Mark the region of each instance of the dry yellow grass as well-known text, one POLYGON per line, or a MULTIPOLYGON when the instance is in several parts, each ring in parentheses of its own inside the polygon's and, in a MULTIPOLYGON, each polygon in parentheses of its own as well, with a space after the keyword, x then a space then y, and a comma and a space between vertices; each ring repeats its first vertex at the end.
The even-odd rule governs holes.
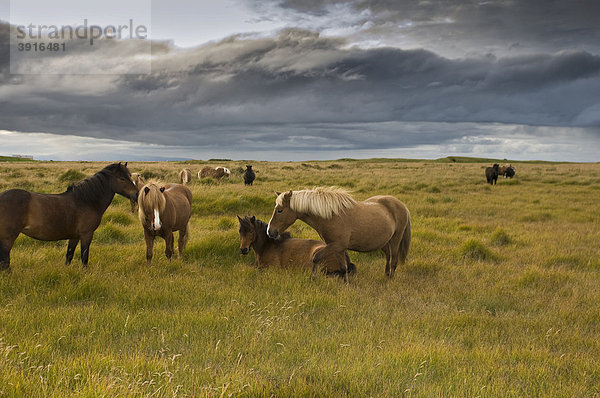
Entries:
MULTIPOLYGON (((516 163, 517 175, 513 180, 499 179, 497 186, 485 185, 484 163, 374 160, 343 160, 327 162, 281 163, 253 162, 257 177, 254 187, 245 187, 241 175, 247 162, 130 163, 130 170, 174 183, 183 166, 196 172, 205 165, 224 165, 233 172, 230 181, 195 180, 189 185, 195 195, 189 247, 182 260, 166 261, 162 242, 156 244, 153 266, 146 267, 142 229, 125 198, 115 198, 92 242, 89 270, 83 270, 77 256, 70 268, 63 265, 66 242, 44 243, 20 236, 12 252, 13 272, 0 274, 0 396, 500 396, 594 396, 600 394, 600 311, 600 255, 599 164, 516 163), (393 194, 407 204, 412 214, 413 242, 408 265, 398 269, 394 281, 384 278, 384 255, 349 253, 358 270, 347 286, 337 279, 322 277, 313 282, 303 271, 252 268, 252 258, 239 255, 236 215, 255 215, 267 222, 275 202, 274 190, 310 188, 321 185, 347 187, 359 201, 375 194, 393 194)), ((62 192, 72 177, 93 174, 107 163, 0 163, 0 190, 18 187, 44 192, 62 192)), ((299 221, 291 229, 294 236, 316 238, 315 232, 299 221)))

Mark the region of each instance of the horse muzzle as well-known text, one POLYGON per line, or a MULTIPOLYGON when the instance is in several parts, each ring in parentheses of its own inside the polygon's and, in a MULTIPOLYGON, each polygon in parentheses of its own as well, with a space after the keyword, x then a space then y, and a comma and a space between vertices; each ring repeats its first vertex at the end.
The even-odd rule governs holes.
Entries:
POLYGON ((269 228, 267 232, 268 232, 268 234, 269 238, 274 239, 276 239, 279 235, 278 231, 275 229, 271 229, 269 228))
POLYGON ((249 252, 249 248, 240 248, 241 254, 244 255, 248 254, 249 252))

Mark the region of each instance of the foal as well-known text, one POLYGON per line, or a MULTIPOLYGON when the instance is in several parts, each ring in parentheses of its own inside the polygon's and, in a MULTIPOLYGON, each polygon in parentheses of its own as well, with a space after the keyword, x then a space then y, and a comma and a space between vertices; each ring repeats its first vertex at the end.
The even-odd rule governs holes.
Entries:
POLYGON ((181 257, 186 244, 189 238, 189 230, 188 223, 191 216, 192 193, 186 186, 179 184, 160 184, 151 181, 140 190, 138 201, 139 207, 138 216, 144 228, 144 233, 147 249, 146 253, 147 265, 151 264, 155 236, 163 237, 166 245, 165 252, 166 258, 171 259, 174 249, 174 242, 173 231, 179 231, 178 247, 179 257, 181 257))
MULTIPOLYGON (((324 242, 316 240, 291 238, 290 233, 283 233, 275 240, 268 237, 267 232, 267 224, 260 220, 249 216, 242 218, 238 217, 240 227, 239 231, 241 243, 240 250, 243 255, 248 254, 251 246, 254 250, 255 261, 257 268, 262 268, 271 266, 286 267, 298 267, 308 269, 312 269, 313 265, 312 259, 316 251, 326 246, 324 242)), ((342 276, 346 273, 342 270, 334 256, 324 259, 323 265, 326 274, 342 276)), ((351 262, 346 252, 345 257, 349 272, 356 272, 355 266, 351 262)))

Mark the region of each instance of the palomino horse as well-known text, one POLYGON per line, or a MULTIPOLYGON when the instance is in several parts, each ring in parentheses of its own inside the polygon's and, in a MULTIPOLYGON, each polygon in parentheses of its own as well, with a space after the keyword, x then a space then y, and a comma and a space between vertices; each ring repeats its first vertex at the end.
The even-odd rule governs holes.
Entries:
POLYGON ((312 190, 291 191, 284 193, 277 193, 276 205, 268 225, 268 235, 274 239, 298 219, 303 221, 315 229, 327 245, 318 251, 313 258, 313 277, 316 273, 317 265, 324 258, 335 255, 342 270, 347 265, 343 254, 346 249, 362 252, 381 250, 386 254, 386 275, 392 278, 399 261, 405 263, 409 250, 411 238, 410 214, 406 206, 394 196, 375 196, 361 202, 357 201, 345 190, 334 188, 316 188, 312 190))
POLYGON ((186 168, 184 169, 182 169, 179 174, 179 177, 181 184, 186 185, 191 182, 192 174, 191 170, 186 168))
POLYGON ((68 187, 63 194, 41 194, 18 189, 13 189, 0 194, 0 269, 10 269, 10 251, 17 236, 21 233, 33 238, 46 241, 69 240, 66 257, 66 265, 71 263, 77 244, 81 241, 81 259, 84 266, 88 264, 89 248, 94 232, 99 225, 103 214, 112 201, 115 193, 133 199, 137 197, 138 191, 131 179, 127 164, 115 163, 106 167, 94 175, 68 187))
MULTIPOLYGON (((312 260, 316 251, 326 246, 324 242, 316 240, 291 238, 290 234, 286 232, 282 234, 275 240, 268 237, 267 230, 267 224, 253 216, 242 218, 238 217, 240 227, 239 231, 240 235, 240 250, 243 255, 248 254, 251 246, 254 250, 255 263, 258 268, 273 266, 284 267, 293 266, 303 268, 312 268, 313 264, 312 260)), ((345 268, 340 268, 335 255, 325 259, 323 266, 325 272, 331 275, 333 274, 342 276, 346 273, 345 268)), ((351 263, 347 254, 345 254, 345 260, 348 265, 348 272, 356 272, 356 267, 351 263)))
MULTIPOLYGON (((138 191, 146 184, 145 179, 138 173, 131 173, 131 178, 138 191)), ((135 213, 136 208, 137 204, 137 198, 133 199, 130 199, 131 209, 131 213, 135 213)))
POLYGON ((150 182, 143 187, 139 194, 138 202, 139 206, 138 216, 144 228, 144 233, 147 249, 146 253, 147 265, 151 264, 155 236, 161 236, 166 242, 165 255, 170 260, 174 250, 174 241, 173 232, 179 231, 178 247, 179 257, 181 257, 186 244, 189 238, 189 230, 188 223, 191 216, 192 193, 186 186, 178 184, 169 184, 161 185, 155 182, 150 182))

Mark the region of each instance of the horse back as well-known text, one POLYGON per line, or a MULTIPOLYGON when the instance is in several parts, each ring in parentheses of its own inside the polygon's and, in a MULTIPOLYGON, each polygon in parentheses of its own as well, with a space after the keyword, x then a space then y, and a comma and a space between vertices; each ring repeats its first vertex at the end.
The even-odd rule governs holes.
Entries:
POLYGON ((167 202, 167 206, 173 214, 167 215, 167 217, 172 217, 173 225, 173 230, 178 231, 176 230, 184 229, 188 222, 191 215, 192 198, 192 194, 189 188, 181 184, 175 184, 171 183, 165 185, 165 189, 164 194, 167 202))

